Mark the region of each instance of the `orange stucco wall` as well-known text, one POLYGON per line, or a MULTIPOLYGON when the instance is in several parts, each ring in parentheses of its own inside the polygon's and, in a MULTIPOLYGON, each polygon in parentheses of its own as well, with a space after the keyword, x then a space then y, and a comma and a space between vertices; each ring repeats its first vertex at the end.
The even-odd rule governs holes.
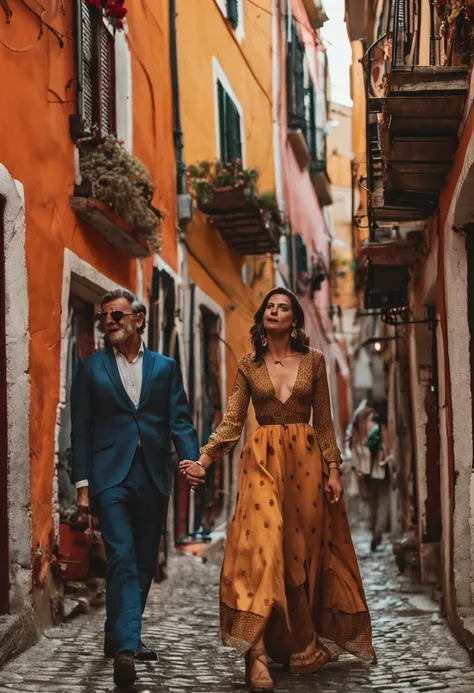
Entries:
MULTIPOLYGON (((184 133, 184 157, 188 165, 200 160, 214 160, 217 156, 217 134, 215 111, 215 85, 213 67, 213 57, 218 61, 243 111, 244 130, 242 134, 245 166, 256 166, 260 172, 259 187, 261 192, 274 189, 271 97, 272 93, 271 14, 272 0, 261 0, 259 8, 248 2, 244 3, 244 38, 240 43, 234 31, 224 17, 215 0, 177 0, 177 33, 182 129, 184 133)), ((189 266, 190 277, 204 292, 224 309, 225 318, 226 340, 230 348, 226 359, 229 391, 235 374, 236 361, 244 352, 249 350, 248 333, 255 310, 273 283, 271 259, 249 258, 250 276, 264 264, 262 276, 250 285, 242 282, 242 268, 245 258, 234 252, 222 239, 219 233, 200 212, 196 211, 194 217, 187 230, 187 241, 190 247, 189 266)))
MULTIPOLYGON (((31 507, 33 527, 33 547, 43 554, 43 576, 54 537, 52 512, 54 461, 54 438, 59 389, 61 335, 60 330, 64 248, 68 248, 112 280, 132 290, 136 288, 137 261, 128 259, 110 245, 93 229, 79 222, 69 206, 69 197, 73 192, 75 170, 74 147, 69 135, 69 115, 75 112, 75 92, 74 32, 71 2, 64 3, 65 15, 58 2, 48 3, 47 20, 66 37, 64 48, 60 48, 55 37, 45 29, 43 37, 38 41, 39 23, 20 3, 13 2, 13 20, 7 25, 0 19, 1 39, 16 49, 31 46, 27 51, 15 52, 0 45, 0 80, 4 97, 8 93, 8 102, 1 111, 0 162, 24 185, 26 210, 26 254, 29 300, 31 403, 30 430, 31 472, 31 507)), ((167 4, 144 0, 129 3, 129 39, 132 61, 134 140, 135 153, 151 171, 157 187, 154 203, 166 211, 163 257, 172 266, 176 266, 175 218, 171 91, 169 81, 167 4)), ((152 259, 144 261, 144 288, 148 286, 152 259)))

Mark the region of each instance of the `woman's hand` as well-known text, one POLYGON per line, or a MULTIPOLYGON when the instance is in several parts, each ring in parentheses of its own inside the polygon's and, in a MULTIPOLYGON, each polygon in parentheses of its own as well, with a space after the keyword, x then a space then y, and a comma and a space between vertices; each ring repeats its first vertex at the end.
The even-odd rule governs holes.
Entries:
POLYGON ((325 485, 325 489, 324 489, 327 499, 330 504, 338 503, 343 494, 343 488, 338 468, 332 468, 329 472, 329 477, 325 485))
POLYGON ((184 460, 179 464, 180 471, 184 476, 187 482, 192 488, 196 488, 200 486, 205 483, 206 473, 205 469, 201 465, 194 461, 184 460))

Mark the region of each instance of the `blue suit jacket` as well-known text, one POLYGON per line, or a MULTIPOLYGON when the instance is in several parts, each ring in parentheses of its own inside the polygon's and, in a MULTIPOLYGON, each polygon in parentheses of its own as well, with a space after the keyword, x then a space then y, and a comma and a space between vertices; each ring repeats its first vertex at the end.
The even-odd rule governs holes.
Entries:
POLYGON ((140 439, 147 466, 156 487, 165 495, 171 494, 172 478, 172 463, 170 443, 172 437, 180 460, 187 459, 196 460, 199 456, 198 437, 191 418, 179 368, 174 360, 145 348, 143 358, 143 375, 141 395, 138 407, 134 405, 123 386, 112 348, 98 352, 79 362, 71 393, 72 425, 72 466, 74 482, 88 479, 91 498, 106 489, 120 484, 127 476, 140 439))

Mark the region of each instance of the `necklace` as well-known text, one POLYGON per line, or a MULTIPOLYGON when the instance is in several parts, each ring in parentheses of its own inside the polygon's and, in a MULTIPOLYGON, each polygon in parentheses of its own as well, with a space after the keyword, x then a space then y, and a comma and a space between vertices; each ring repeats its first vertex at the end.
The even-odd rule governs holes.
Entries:
POLYGON ((283 366, 283 360, 288 359, 286 358, 292 357, 298 355, 295 353, 291 353, 284 356, 279 359, 275 360, 275 359, 270 352, 270 355, 275 365, 279 365, 278 364, 283 366))

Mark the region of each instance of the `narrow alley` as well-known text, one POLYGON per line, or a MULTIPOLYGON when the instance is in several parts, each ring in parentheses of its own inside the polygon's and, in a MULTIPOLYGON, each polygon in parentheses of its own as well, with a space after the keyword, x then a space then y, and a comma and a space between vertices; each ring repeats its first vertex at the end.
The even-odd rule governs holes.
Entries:
MULTIPOLYGON (((296 677, 283 673, 276 666, 273 672, 279 693, 362 693, 370 691, 401 693, 405 691, 471 693, 474 688, 474 669, 464 648, 457 643, 426 588, 399 574, 388 542, 375 554, 371 553, 369 536, 362 533, 355 536, 362 574, 371 608, 378 665, 372 666, 348 656, 328 665, 319 675, 296 677)), ((244 667, 233 651, 220 646, 218 627, 218 592, 219 566, 179 553, 171 562, 169 580, 153 588, 147 611, 144 631, 147 644, 156 649, 160 660, 158 664, 139 664, 137 693, 163 693, 220 693, 244 690, 244 667)), ((100 693, 113 690, 111 664, 102 657, 103 610, 98 609, 59 628, 49 630, 38 644, 10 663, 0 673, 0 693, 100 693)))

